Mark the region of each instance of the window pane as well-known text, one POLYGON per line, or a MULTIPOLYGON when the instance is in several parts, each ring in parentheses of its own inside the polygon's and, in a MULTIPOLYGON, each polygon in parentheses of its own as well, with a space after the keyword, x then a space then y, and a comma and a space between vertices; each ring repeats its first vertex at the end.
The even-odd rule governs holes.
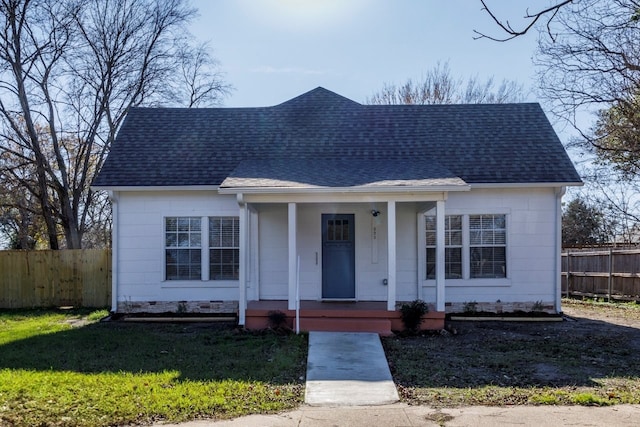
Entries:
POLYGON ((462 245, 462 231, 455 231, 451 233, 451 245, 462 245))
POLYGON ((426 236, 426 244, 429 246, 435 246, 436 244, 436 234, 435 232, 427 231, 426 236))
POLYGON ((221 246, 221 238, 222 240, 221 231, 221 223, 219 219, 215 218, 209 218, 209 246, 212 247, 221 246))
POLYGON ((434 216, 427 216, 425 217, 426 223, 426 230, 429 231, 435 231, 436 229, 436 217, 434 216))
POLYGON ((210 280, 238 280, 239 270, 239 217, 217 217, 215 218, 210 218, 210 250, 209 254, 210 270, 210 280))
POLYGON ((212 249, 210 252, 210 278, 213 280, 238 280, 239 264, 238 260, 239 256, 239 249, 212 249))
POLYGON ((426 251, 426 279, 435 279, 436 268, 435 259, 435 248, 427 248, 426 251))
MULTIPOLYGON (((445 233, 444 237, 445 243, 445 278, 449 279, 462 277, 462 260, 461 262, 462 251, 462 215, 447 215, 445 218, 445 233)), ((436 238, 436 229, 437 221, 435 215, 425 216, 427 256, 427 279, 434 279, 436 274, 436 262, 435 258, 436 238)))
POLYGON ((175 265, 167 265, 166 270, 166 279, 169 280, 176 280, 178 277, 177 270, 177 266, 175 265))
POLYGON ((489 247, 485 248, 471 248, 471 278, 502 278, 506 277, 506 249, 503 247, 489 247))
POLYGON ((171 217, 165 219, 165 226, 166 230, 165 237, 165 274, 166 280, 197 280, 201 279, 201 258, 200 241, 201 219, 197 217, 171 217), (181 249, 168 249, 177 247, 181 249))
POLYGON ((494 234, 494 243, 498 245, 505 245, 506 243, 506 232, 504 231, 495 231, 494 234))
POLYGON ((481 243, 481 239, 482 233, 479 231, 471 231, 470 234, 470 244, 473 245, 480 245, 481 243))
POLYGON ((450 279, 462 278, 462 248, 446 248, 445 251, 445 278, 450 279))
POLYGON ((482 244, 485 245, 491 245, 494 243, 493 238, 493 233, 490 231, 483 231, 482 234, 482 244))
POLYGON ((171 250, 166 250, 166 261, 167 265, 169 264, 173 264, 177 263, 177 252, 179 252, 175 249, 171 250))
POLYGON ((470 216, 469 219, 469 224, 470 230, 480 230, 481 228, 481 217, 479 216, 470 216))
POLYGON ((339 241, 343 240, 342 235, 342 220, 337 220, 335 221, 334 234, 335 232, 334 240, 339 241))
POLYGON ((230 218, 222 219, 221 225, 222 227, 222 247, 233 247, 234 241, 233 219, 230 218))
POLYGON ((462 228, 462 216, 458 215, 453 215, 455 216, 449 216, 449 222, 450 226, 449 228, 453 230, 461 230, 462 228))
POLYGON ((177 231, 177 218, 166 218, 165 222, 166 226, 166 231, 177 231))
POLYGON ((178 233, 178 246, 181 247, 189 247, 189 233, 178 233))
POLYGON ((190 218, 178 218, 178 231, 189 231, 190 218))

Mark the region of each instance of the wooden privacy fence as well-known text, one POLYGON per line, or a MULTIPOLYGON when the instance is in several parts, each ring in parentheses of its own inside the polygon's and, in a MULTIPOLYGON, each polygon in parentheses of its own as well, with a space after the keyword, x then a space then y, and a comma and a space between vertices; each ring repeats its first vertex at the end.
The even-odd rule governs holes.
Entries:
POLYGON ((640 249, 625 249, 606 248, 602 249, 576 250, 568 250, 562 253, 562 279, 563 295, 571 296, 603 297, 611 300, 640 301, 640 249))
POLYGON ((111 305, 111 251, 102 249, 83 250, 0 251, 0 308, 28 308, 62 306, 105 307, 111 305))

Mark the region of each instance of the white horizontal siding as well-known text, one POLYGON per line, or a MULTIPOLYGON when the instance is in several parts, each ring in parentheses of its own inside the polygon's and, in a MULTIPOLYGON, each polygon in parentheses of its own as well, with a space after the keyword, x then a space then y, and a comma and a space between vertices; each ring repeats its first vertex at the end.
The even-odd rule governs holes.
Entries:
POLYGON ((164 218, 170 216, 193 216, 197 217, 220 216, 236 216, 240 214, 235 196, 222 196, 213 191, 191 191, 173 192, 120 192, 118 202, 119 206, 118 297, 118 302, 159 301, 211 301, 238 300, 237 282, 200 281, 164 281, 164 218))
MULTIPOLYGON (((168 216, 238 216, 239 210, 235 196, 219 195, 215 191, 120 192, 119 198, 118 301, 199 301, 238 300, 237 282, 197 281, 164 281, 164 218, 168 216)), ((445 205, 446 214, 473 214, 502 213, 507 216, 508 278, 499 280, 465 280, 447 281, 446 301, 450 303, 477 302, 508 302, 553 301, 555 289, 555 189, 489 189, 450 194, 445 205)), ((358 300, 387 300, 387 287, 382 283, 387 276, 387 203, 364 202, 360 203, 301 203, 297 205, 297 247, 301 262, 300 281, 301 299, 321 299, 322 268, 321 215, 327 213, 355 214, 356 227, 355 256, 356 268, 356 296, 358 300), (380 210, 380 216, 373 218, 371 209, 380 210), (372 239, 375 225, 377 240, 372 239)), ((257 214, 256 234, 250 237, 257 247, 250 251, 250 266, 256 265, 258 272, 249 269, 249 299, 288 299, 287 204, 258 203, 250 206, 257 214)), ((435 303, 435 284, 418 278, 418 263, 424 261, 418 257, 418 230, 416 215, 427 207, 427 203, 397 202, 397 301, 408 301, 418 297, 418 281, 422 287, 422 298, 435 303)))
MULTIPOLYGON (((474 190, 466 194, 451 194, 446 203, 446 214, 468 214, 503 213, 507 215, 507 262, 508 278, 495 280, 448 280, 446 290, 446 302, 453 303, 476 302, 520 302, 553 301, 555 293, 555 194, 552 188, 540 189, 474 190)), ((434 284, 429 281, 427 286, 423 289, 425 298, 431 298, 434 284)))

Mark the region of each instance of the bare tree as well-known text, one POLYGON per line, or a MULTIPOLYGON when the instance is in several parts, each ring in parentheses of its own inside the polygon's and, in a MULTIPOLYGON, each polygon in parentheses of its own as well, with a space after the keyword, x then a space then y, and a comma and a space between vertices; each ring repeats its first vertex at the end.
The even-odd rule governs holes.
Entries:
POLYGON ((633 100, 640 91, 640 47, 637 42, 640 38, 640 23, 637 18, 640 3, 636 0, 616 0, 612 1, 590 0, 582 0, 561 10, 553 23, 559 35, 554 42, 541 37, 535 61, 539 69, 539 81, 542 94, 552 104, 554 113, 576 124, 576 115, 580 110, 595 111, 618 105, 622 107, 633 100))
POLYGON ((190 71, 191 94, 182 97, 182 103, 190 106, 216 102, 228 89, 215 69, 216 64, 202 47, 188 51, 185 26, 196 14, 183 0, 88 0, 80 2, 73 0, 0 0, 0 150, 5 153, 5 169, 10 170, 29 165, 33 171, 33 179, 21 181, 25 191, 37 198, 46 227, 49 245, 53 250, 61 247, 58 232, 62 231, 66 248, 80 248, 98 196, 90 188, 91 181, 103 162, 118 129, 129 109, 140 104, 160 104, 164 99, 177 104, 177 89, 185 77, 174 71, 182 67, 190 71))
POLYGON ((219 62, 209 54, 210 48, 207 42, 193 47, 188 42, 181 42, 178 51, 178 56, 180 73, 178 78, 173 83, 171 97, 176 103, 191 108, 202 106, 220 105, 222 97, 229 94, 232 88, 223 80, 223 75, 219 70, 219 62))
POLYGON ((516 28, 508 20, 499 18, 493 10, 488 6, 486 0, 480 0, 482 6, 482 10, 488 14, 494 22, 506 35, 504 36, 491 36, 477 30, 473 30, 476 35, 475 39, 487 38, 494 41, 503 42, 522 36, 528 33, 538 22, 546 22, 546 29, 550 39, 554 40, 555 36, 551 29, 552 22, 561 9, 575 0, 567 0, 559 1, 546 8, 537 10, 532 12, 527 8, 525 13, 522 18, 525 22, 516 28))
POLYGON ((559 35, 554 41, 544 38, 540 39, 535 61, 539 71, 539 83, 541 94, 555 115, 571 124, 579 136, 577 140, 582 150, 594 156, 591 173, 586 176, 592 187, 601 191, 599 197, 610 213, 617 216, 628 230, 637 222, 638 205, 625 193, 632 193, 637 189, 640 176, 640 139, 637 130, 640 125, 639 101, 640 89, 640 46, 637 42, 640 38, 640 2, 636 0, 581 0, 568 5, 558 12, 553 23, 554 31, 559 35))
POLYGON ((466 81, 461 78, 452 76, 448 63, 438 63, 418 81, 410 79, 401 85, 385 84, 381 91, 376 93, 365 101, 369 104, 416 104, 420 105, 429 104, 491 103, 519 102, 524 98, 522 85, 514 81, 503 80, 497 87, 492 77, 482 82, 476 77, 470 77, 466 81))

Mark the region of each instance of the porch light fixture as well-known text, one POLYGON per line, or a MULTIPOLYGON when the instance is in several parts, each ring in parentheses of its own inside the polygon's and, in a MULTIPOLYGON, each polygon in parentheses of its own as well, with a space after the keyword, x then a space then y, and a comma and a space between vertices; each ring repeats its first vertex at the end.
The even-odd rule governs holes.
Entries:
POLYGON ((371 211, 372 216, 375 217, 379 216, 380 215, 380 211, 375 209, 371 211))

